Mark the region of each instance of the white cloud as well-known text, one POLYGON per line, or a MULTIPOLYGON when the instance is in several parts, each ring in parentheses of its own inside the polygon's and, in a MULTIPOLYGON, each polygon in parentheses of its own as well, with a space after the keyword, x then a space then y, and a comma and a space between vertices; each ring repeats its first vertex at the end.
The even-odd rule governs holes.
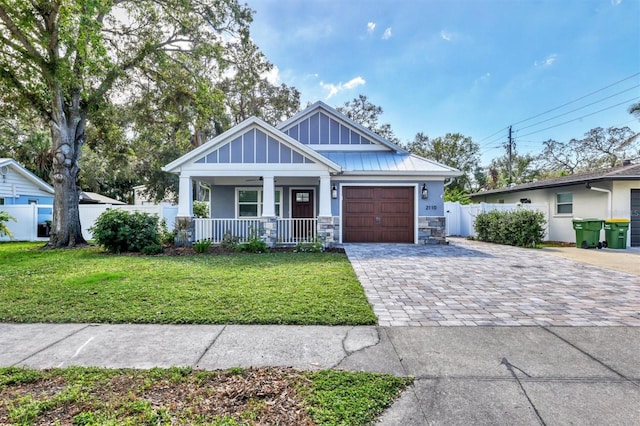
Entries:
POLYGON ((273 85, 275 85, 279 84, 280 80, 280 71, 278 67, 274 65, 270 71, 266 73, 265 73, 261 76, 267 80, 267 81, 273 85))
POLYGON ((345 83, 340 83, 336 84, 320 82, 320 86, 328 92, 326 98, 326 100, 345 90, 349 90, 365 84, 367 83, 362 77, 358 76, 345 83))
POLYGON ((360 76, 356 77, 344 84, 344 88, 347 89, 351 89, 361 85, 363 85, 367 82, 361 77, 360 76))
POLYGON ((374 32, 376 25, 376 23, 372 22, 368 22, 367 25, 367 31, 370 35, 371 34, 374 32))
POLYGON ((476 86, 490 79, 491 75, 488 71, 487 73, 486 73, 478 78, 474 81, 473 85, 476 86))
POLYGON ((617 6, 621 4, 623 0, 611 0, 611 4, 615 6, 617 6))
POLYGON ((444 30, 443 29, 440 33, 440 36, 443 40, 448 41, 452 41, 454 34, 446 31, 444 30))
POLYGON ((384 40, 387 40, 391 38, 392 34, 392 29, 393 28, 390 27, 386 28, 382 36, 383 41, 384 40))
POLYGON ((545 60, 540 61, 536 60, 534 63, 535 66, 541 68, 548 67, 552 65, 557 60, 558 56, 557 54, 551 54, 544 59, 545 60))

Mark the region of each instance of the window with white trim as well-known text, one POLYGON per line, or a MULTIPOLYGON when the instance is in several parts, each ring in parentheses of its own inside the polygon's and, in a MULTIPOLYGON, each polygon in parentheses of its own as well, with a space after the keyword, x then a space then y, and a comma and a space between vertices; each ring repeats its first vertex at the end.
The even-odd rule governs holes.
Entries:
MULTIPOLYGON (((237 202, 236 207, 236 217, 241 218, 254 218, 262 216, 263 206, 263 190, 255 188, 236 188, 236 198, 237 202)), ((281 210, 281 189, 275 189, 275 213, 279 218, 281 210)))
POLYGON ((573 198, 572 193, 556 193, 556 214, 573 214, 573 198))
POLYGON ((5 205, 5 198, 0 198, 0 205, 5 205))

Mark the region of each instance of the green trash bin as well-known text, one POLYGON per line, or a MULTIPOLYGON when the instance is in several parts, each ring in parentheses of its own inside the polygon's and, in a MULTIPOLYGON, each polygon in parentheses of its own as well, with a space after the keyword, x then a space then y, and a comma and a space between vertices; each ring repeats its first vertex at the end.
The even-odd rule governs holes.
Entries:
POLYGON ((627 245, 627 232, 629 228, 629 219, 609 219, 604 222, 605 237, 606 243, 608 248, 617 249, 626 249, 627 245))
POLYGON ((576 247, 580 247, 584 249, 591 248, 602 248, 602 244, 600 241, 600 232, 603 226, 603 220, 590 218, 591 219, 579 219, 577 218, 572 220, 576 236, 576 247))

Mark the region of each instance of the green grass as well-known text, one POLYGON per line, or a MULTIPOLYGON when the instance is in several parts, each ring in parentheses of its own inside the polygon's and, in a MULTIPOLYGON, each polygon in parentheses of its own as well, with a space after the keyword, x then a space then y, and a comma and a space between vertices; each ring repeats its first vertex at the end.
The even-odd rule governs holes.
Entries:
POLYGON ((1 243, 0 250, 0 322, 56 322, 200 324, 297 324, 342 325, 375 324, 376 318, 346 256, 338 253, 286 253, 178 256, 131 256, 106 254, 97 247, 69 250, 40 250, 41 243, 1 243))
POLYGON ((381 413, 395 399, 399 392, 412 382, 412 379, 400 378, 394 376, 359 372, 349 372, 329 370, 325 370, 309 374, 311 384, 305 397, 312 417, 317 424, 336 425, 360 425, 369 424, 375 416, 381 413))
POLYGON ((219 425, 289 424, 311 418, 317 425, 370 425, 382 411, 391 404, 412 380, 387 375, 333 371, 301 372, 291 369, 237 369, 225 371, 194 371, 188 368, 153 369, 149 370, 81 368, 77 367, 40 371, 10 367, 0 369, 0 423, 27 425, 35 424, 116 425, 199 424, 219 425))

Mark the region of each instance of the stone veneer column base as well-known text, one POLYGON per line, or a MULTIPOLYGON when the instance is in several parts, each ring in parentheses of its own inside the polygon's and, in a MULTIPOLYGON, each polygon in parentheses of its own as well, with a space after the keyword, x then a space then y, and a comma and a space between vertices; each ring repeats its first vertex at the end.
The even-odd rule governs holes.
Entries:
POLYGON ((317 237, 322 244, 325 248, 335 246, 339 241, 339 218, 331 216, 326 216, 322 217, 317 217, 317 237))
POLYGON ((443 216, 420 216, 418 219, 418 244, 425 244, 433 245, 437 244, 448 244, 446 237, 446 218, 443 216))
POLYGON ((275 247, 278 242, 277 217, 270 217, 268 218, 263 218, 261 238, 269 247, 275 247))

